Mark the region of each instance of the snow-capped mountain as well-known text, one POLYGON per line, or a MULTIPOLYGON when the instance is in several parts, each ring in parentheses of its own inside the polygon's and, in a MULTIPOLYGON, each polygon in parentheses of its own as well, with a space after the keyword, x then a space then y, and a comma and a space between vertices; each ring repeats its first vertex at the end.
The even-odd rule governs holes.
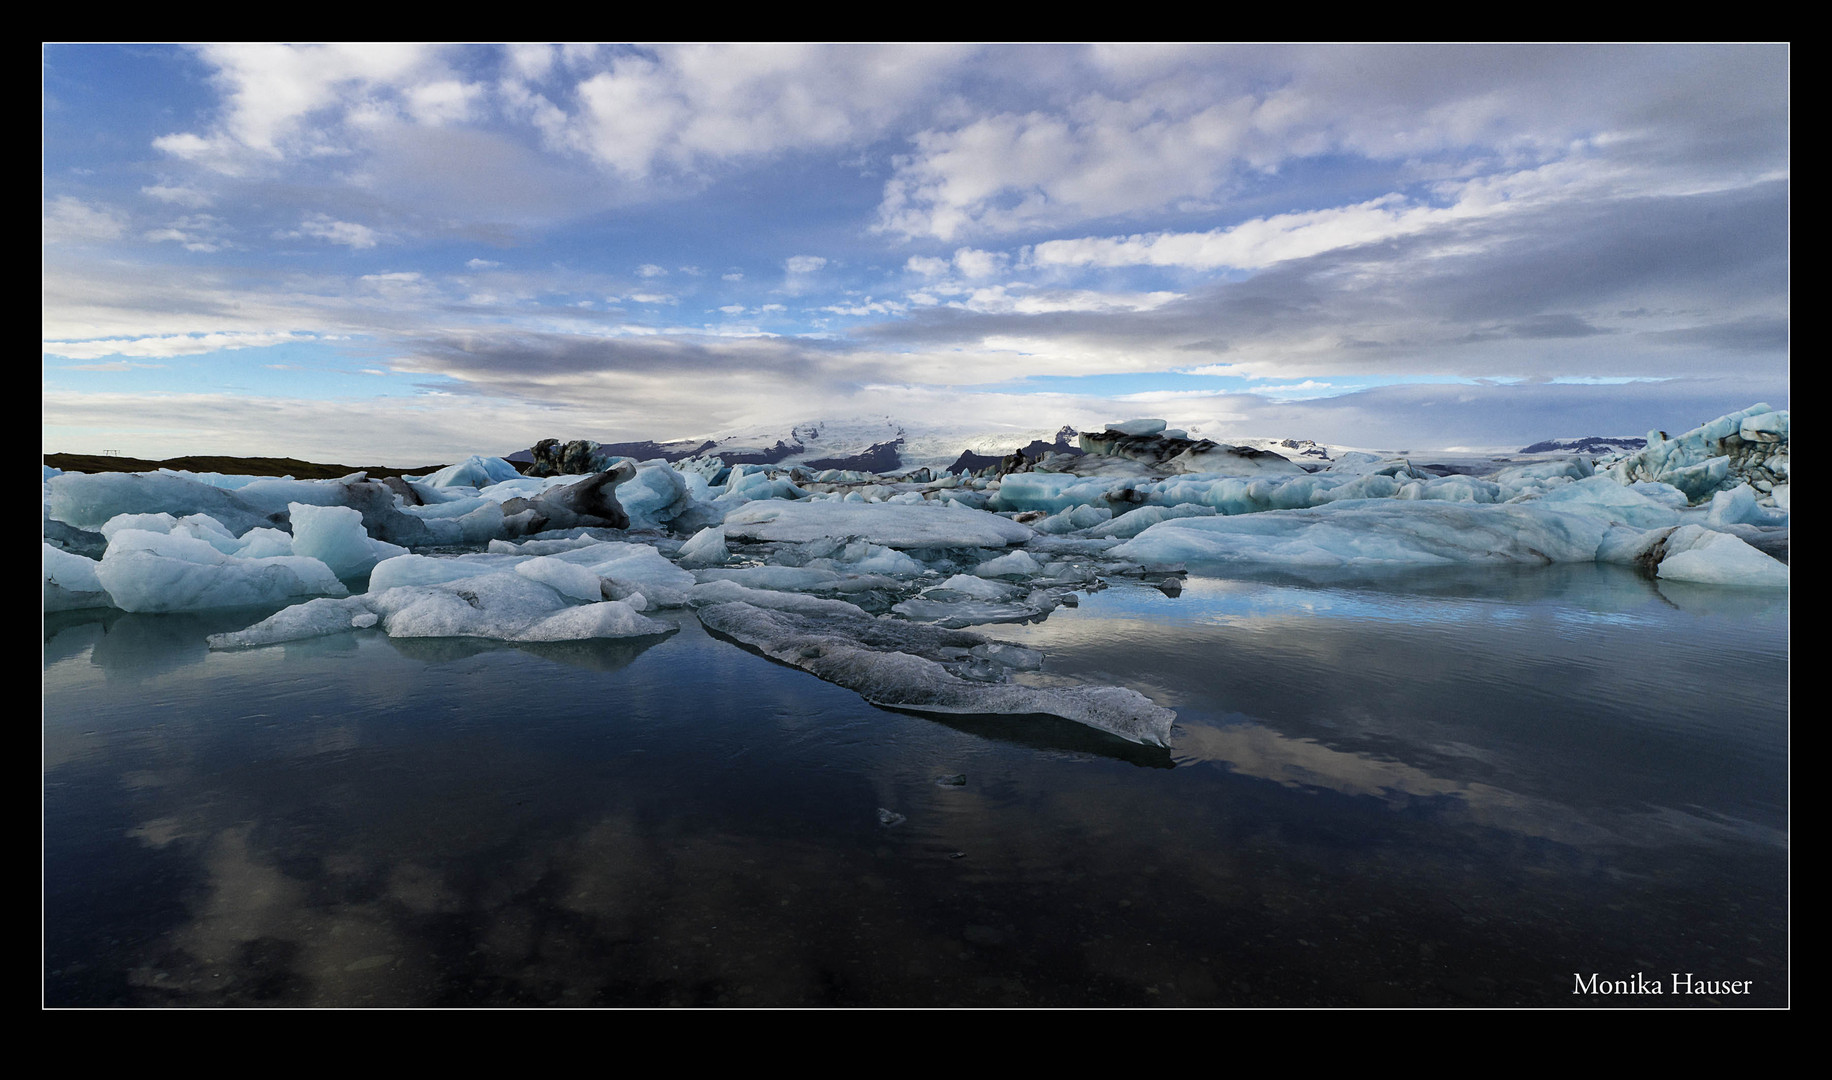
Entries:
POLYGON ((1644 437, 1631 436, 1609 437, 1587 436, 1583 437, 1548 439, 1522 448, 1517 452, 1525 454, 1554 453, 1577 454, 1613 454, 1630 452, 1644 448, 1647 442, 1644 437))

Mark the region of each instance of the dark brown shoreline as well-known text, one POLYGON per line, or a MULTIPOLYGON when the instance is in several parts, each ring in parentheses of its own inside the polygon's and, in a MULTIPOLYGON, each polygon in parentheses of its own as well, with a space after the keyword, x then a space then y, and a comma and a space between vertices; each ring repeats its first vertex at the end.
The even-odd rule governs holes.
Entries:
POLYGON ((56 453, 44 455, 43 464, 69 472, 97 473, 112 472, 146 472, 164 468, 183 471, 220 473, 228 475, 291 476, 297 479, 334 479, 364 471, 373 479, 405 475, 423 475, 447 467, 442 464, 405 468, 314 463, 290 458, 243 457, 196 455, 153 461, 122 456, 56 453))

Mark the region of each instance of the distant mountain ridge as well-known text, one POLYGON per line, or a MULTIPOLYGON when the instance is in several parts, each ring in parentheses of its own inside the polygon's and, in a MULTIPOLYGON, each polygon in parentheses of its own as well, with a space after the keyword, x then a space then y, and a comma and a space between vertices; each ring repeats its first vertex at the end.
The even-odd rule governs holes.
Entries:
POLYGON ((1602 454, 1625 452, 1642 449, 1647 445, 1645 437, 1606 437, 1589 436, 1576 438, 1552 439, 1534 443, 1517 452, 1528 454, 1562 452, 1569 453, 1602 454))

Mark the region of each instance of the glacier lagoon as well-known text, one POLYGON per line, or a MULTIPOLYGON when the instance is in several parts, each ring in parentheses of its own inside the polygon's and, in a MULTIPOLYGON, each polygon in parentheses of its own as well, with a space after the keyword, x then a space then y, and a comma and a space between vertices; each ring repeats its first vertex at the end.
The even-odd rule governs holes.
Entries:
POLYGON ((975 627, 1045 654, 1036 684, 1069 677, 1134 689, 1178 713, 1167 748, 1134 745, 1057 719, 906 715, 709 634, 688 610, 660 611, 667 635, 545 644, 391 638, 371 629, 242 651, 209 651, 206 637, 245 628, 278 608, 155 615, 106 610, 49 614, 44 643, 45 1003, 55 1006, 1515 1006, 1784 1005, 1788 1003, 1788 593, 1654 580, 1611 564, 1427 568, 1329 583, 1192 566, 1180 595, 1119 583, 1036 621, 975 627), (1674 973, 1748 985, 1718 997, 1670 993, 1674 973), (1667 995, 1582 993, 1642 977, 1667 995))

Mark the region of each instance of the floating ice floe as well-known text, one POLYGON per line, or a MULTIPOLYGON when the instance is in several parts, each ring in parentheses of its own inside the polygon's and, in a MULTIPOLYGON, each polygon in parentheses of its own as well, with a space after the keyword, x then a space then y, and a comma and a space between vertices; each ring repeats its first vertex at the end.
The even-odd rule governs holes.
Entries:
POLYGON ((951 547, 1004 547, 1025 542, 1035 534, 1029 527, 991 513, 930 503, 880 505, 825 502, 768 500, 749 503, 726 514, 724 525, 726 537, 747 540, 801 542, 840 537, 863 538, 883 546, 900 549, 951 547))
POLYGON ((963 667, 982 677, 1003 678, 990 668, 1032 666, 1011 647, 998 648, 980 635, 888 619, 830 613, 811 616, 739 603, 721 603, 699 609, 701 623, 768 656, 856 692, 872 704, 918 712, 948 714, 1050 715, 1066 719, 1142 744, 1165 746, 1176 715, 1135 691, 1118 687, 1041 688, 963 677, 955 672, 963 667))
POLYGON ((303 597, 347 595, 348 591, 326 564, 314 558, 289 555, 243 557, 227 554, 207 540, 180 534, 129 529, 116 532, 94 573, 117 607, 134 612, 171 612, 276 604, 303 597))

